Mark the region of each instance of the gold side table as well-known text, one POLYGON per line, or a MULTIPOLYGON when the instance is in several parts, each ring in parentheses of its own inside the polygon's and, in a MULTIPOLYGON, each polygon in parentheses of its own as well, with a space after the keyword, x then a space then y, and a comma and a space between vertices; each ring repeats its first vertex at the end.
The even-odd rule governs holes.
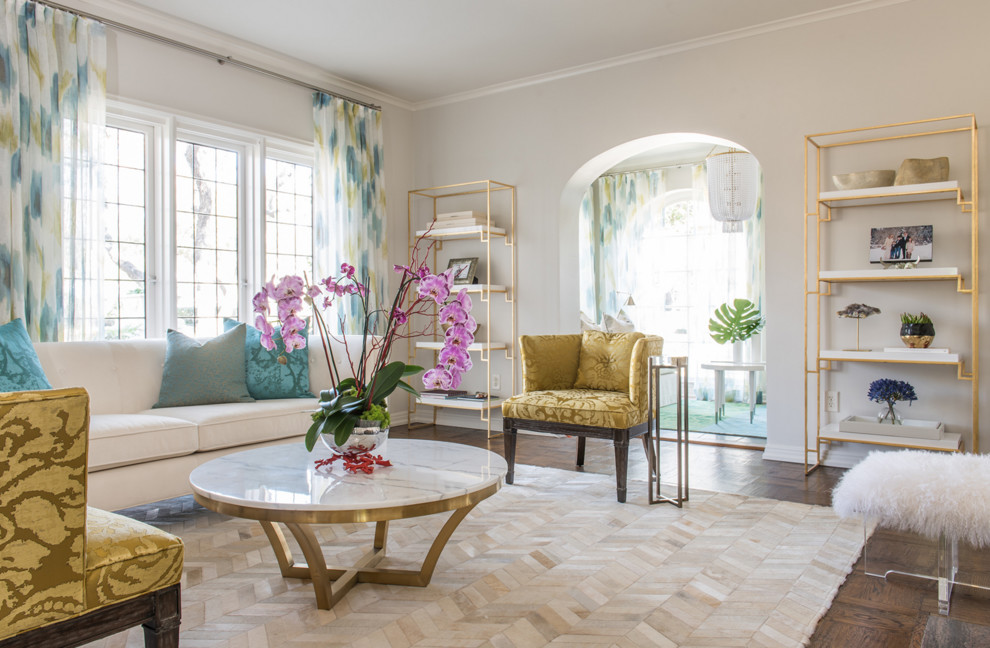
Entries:
POLYGON ((647 442, 649 449, 649 487, 648 500, 650 504, 659 503, 670 503, 680 508, 689 498, 689 457, 688 402, 688 358, 684 356, 670 357, 650 356, 648 367, 648 419, 647 442), (676 496, 670 497, 663 496, 661 492, 660 448, 662 441, 660 435, 659 417, 660 403, 660 378, 663 370, 674 370, 677 378, 676 397, 676 496))

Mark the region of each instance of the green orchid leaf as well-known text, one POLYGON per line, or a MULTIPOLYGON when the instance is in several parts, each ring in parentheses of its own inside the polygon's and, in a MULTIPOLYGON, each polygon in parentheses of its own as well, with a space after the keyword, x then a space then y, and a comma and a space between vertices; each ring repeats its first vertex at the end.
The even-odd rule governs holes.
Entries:
POLYGON ((711 336, 717 343, 722 344, 746 340, 763 328, 765 321, 756 305, 747 299, 735 299, 731 306, 726 302, 715 310, 714 317, 709 320, 709 328, 711 336))
POLYGON ((321 418, 321 419, 314 422, 307 431, 305 439, 305 445, 308 451, 312 452, 312 451, 315 446, 319 433, 319 429, 323 424, 326 419, 321 418))
POLYGON ((416 397, 420 397, 420 393, 413 387, 404 381, 399 380, 397 387, 406 391, 416 397))
POLYGON ((379 371, 373 379, 373 383, 369 390, 373 395, 373 404, 383 404, 386 397, 392 393, 401 379, 406 365, 402 361, 397 361, 388 364, 379 371))
POLYGON ((346 417, 339 424, 334 431, 334 441, 337 446, 342 446, 348 439, 357 423, 357 418, 346 417))
POLYGON ((415 375, 425 370, 423 367, 415 365, 406 365, 402 375, 404 377, 415 375))
POLYGON ((322 390, 320 393, 320 401, 328 401, 333 398, 334 394, 331 390, 322 390))

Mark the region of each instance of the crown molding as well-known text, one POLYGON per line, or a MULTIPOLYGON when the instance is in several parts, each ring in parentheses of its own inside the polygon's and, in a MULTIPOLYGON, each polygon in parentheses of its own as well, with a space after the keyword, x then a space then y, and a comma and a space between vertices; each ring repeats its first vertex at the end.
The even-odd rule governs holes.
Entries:
POLYGON ((418 111, 470 100, 616 67, 663 57, 670 55, 786 29, 904 3, 912 0, 858 0, 852 3, 761 24, 679 42, 630 54, 624 55, 493 85, 461 93, 456 93, 435 99, 412 103, 412 109, 418 111))
POLYGON ((55 0, 61 5, 158 35, 211 51, 221 53, 234 59, 276 72, 314 85, 354 96, 363 101, 386 104, 409 110, 414 110, 413 103, 335 75, 320 67, 231 36, 140 5, 127 3, 121 0, 55 0))

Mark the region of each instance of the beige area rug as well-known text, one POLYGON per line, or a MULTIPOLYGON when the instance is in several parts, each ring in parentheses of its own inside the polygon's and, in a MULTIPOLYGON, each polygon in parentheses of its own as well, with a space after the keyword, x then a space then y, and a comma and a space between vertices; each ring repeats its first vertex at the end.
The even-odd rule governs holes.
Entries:
MULTIPOLYGON (((807 641, 863 547, 863 530, 857 521, 840 521, 828 508, 727 494, 693 491, 685 509, 646 503, 646 483, 630 482, 630 504, 615 502, 614 477, 518 465, 516 482, 482 503, 462 523, 445 549, 430 586, 422 588, 359 584, 331 611, 316 610, 311 582, 281 577, 273 553, 258 523, 221 516, 193 506, 189 497, 144 508, 151 522, 182 537, 186 545, 181 645, 185 648, 294 646, 416 647, 662 646, 801 646, 807 641)), ((388 563, 420 563, 446 514, 391 524, 388 563)), ((371 543, 373 525, 320 526, 325 552, 347 564, 371 543)), ((96 647, 144 646, 139 629, 91 645, 96 647)))

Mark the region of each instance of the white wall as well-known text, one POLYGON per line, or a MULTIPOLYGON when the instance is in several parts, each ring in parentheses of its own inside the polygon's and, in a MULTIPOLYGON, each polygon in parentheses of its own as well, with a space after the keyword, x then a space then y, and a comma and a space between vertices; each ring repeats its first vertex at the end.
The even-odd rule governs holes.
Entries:
MULTIPOLYGON (((518 185, 520 308, 520 334, 578 330, 577 241, 576 210, 564 190, 570 178, 590 159, 625 142, 662 133, 679 132, 705 133, 738 142, 758 156, 765 175, 768 395, 768 457, 803 461, 803 171, 803 137, 811 133, 972 112, 990 120, 990 83, 981 77, 989 54, 985 33, 990 20, 990 4, 973 0, 918 0, 481 98, 415 113, 414 185, 423 186, 489 178, 518 185)), ((842 395, 846 405, 860 397, 851 391, 842 395)), ((863 394, 861 410, 874 410, 863 394)), ((952 386, 965 395, 969 385, 952 386)), ((990 443, 983 424, 983 447, 990 443)))

